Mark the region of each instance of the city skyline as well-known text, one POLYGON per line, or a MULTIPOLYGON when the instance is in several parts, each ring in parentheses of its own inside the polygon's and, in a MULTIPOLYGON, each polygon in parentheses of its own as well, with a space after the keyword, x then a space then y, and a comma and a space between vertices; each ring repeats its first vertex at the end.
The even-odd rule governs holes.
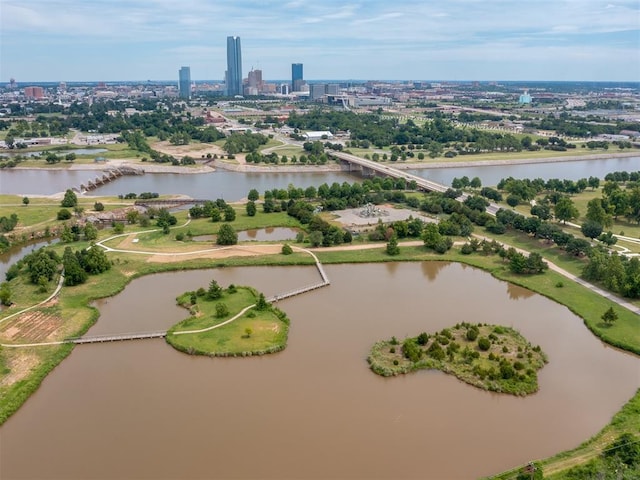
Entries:
POLYGON ((93 0, 0 0, 0 83, 14 77, 20 82, 59 81, 110 81, 165 80, 173 78, 179 65, 190 65, 193 79, 221 80, 226 67, 225 37, 235 35, 243 38, 245 69, 252 66, 263 71, 266 80, 290 78, 292 62, 305 63, 305 77, 313 79, 463 80, 640 81, 640 6, 636 0, 537 0, 525 3, 505 0, 435 0, 428 2, 401 0, 393 3, 371 0, 361 4, 330 0, 322 3, 303 0, 264 3, 256 0, 220 1, 188 0, 178 3, 168 0, 115 0, 107 3, 93 0))

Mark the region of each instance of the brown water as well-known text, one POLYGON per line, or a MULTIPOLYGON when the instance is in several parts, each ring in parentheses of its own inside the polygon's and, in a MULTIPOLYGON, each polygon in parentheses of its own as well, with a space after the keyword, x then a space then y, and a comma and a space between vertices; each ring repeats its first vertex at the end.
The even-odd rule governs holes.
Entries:
MULTIPOLYGON (((259 358, 215 359, 183 355, 159 340, 79 346, 43 383, 42 387, 0 430, 0 478, 137 478, 428 478, 445 479, 476 478, 575 446, 599 430, 640 386, 640 359, 601 344, 567 308, 494 279, 485 273, 459 264, 431 263, 326 266, 332 286, 279 303, 292 319, 289 346, 281 353, 259 358), (551 361, 540 374, 540 392, 524 399, 483 392, 442 373, 425 371, 386 380, 369 372, 365 360, 371 344, 379 339, 436 330, 466 320, 512 325, 547 352, 551 361)), ((163 274, 136 280, 122 294, 100 303, 102 316, 92 333, 120 332, 164 328, 185 315, 173 305, 175 295, 207 284, 214 277, 222 284, 252 284, 269 295, 314 281, 318 275, 312 267, 257 267, 163 274)))

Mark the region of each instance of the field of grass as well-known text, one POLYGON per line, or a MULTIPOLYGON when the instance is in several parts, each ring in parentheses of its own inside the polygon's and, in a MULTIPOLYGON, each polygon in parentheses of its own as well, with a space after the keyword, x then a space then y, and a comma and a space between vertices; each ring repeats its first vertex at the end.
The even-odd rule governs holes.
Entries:
POLYGON ((228 289, 224 291, 221 298, 217 300, 209 300, 204 296, 196 297, 196 304, 191 303, 191 291, 178 298, 178 303, 188 309, 192 315, 168 330, 166 341, 175 348, 185 353, 216 356, 242 356, 269 353, 281 350, 285 347, 288 334, 288 322, 280 318, 270 306, 261 310, 255 307, 248 310, 242 316, 223 326, 203 332, 190 334, 176 334, 176 332, 205 329, 222 323, 234 317, 245 308, 256 304, 258 296, 253 289, 239 286, 235 292, 228 289), (219 303, 225 305, 229 312, 219 318, 216 313, 216 307, 219 303))

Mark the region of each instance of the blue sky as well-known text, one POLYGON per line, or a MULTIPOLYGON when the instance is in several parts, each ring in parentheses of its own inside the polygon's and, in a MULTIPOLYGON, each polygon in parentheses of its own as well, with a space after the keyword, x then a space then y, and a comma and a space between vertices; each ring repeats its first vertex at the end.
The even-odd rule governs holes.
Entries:
POLYGON ((640 81, 640 1, 632 0, 363 0, 356 2, 325 0, 0 0, 0 83, 14 77, 19 81, 174 80, 181 65, 190 65, 192 80, 222 79, 226 65, 226 36, 241 36, 244 77, 251 67, 262 69, 264 79, 290 79, 291 63, 304 63, 304 79, 499 80, 551 80, 640 81))

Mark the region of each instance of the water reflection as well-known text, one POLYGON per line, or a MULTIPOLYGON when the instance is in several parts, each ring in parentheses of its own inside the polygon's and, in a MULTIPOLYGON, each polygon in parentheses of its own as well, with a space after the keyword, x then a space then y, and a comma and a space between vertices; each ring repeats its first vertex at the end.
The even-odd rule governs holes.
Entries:
MULTIPOLYGON (((431 282, 435 281, 439 273, 449 265, 447 262, 434 262, 426 261, 421 263, 421 267, 424 277, 428 279, 431 282)), ((464 268, 463 264, 460 265, 464 268)))
POLYGON ((516 285, 511 283, 507 283, 507 292, 509 299, 513 300, 517 300, 526 299, 531 297, 536 294, 530 290, 516 285))

